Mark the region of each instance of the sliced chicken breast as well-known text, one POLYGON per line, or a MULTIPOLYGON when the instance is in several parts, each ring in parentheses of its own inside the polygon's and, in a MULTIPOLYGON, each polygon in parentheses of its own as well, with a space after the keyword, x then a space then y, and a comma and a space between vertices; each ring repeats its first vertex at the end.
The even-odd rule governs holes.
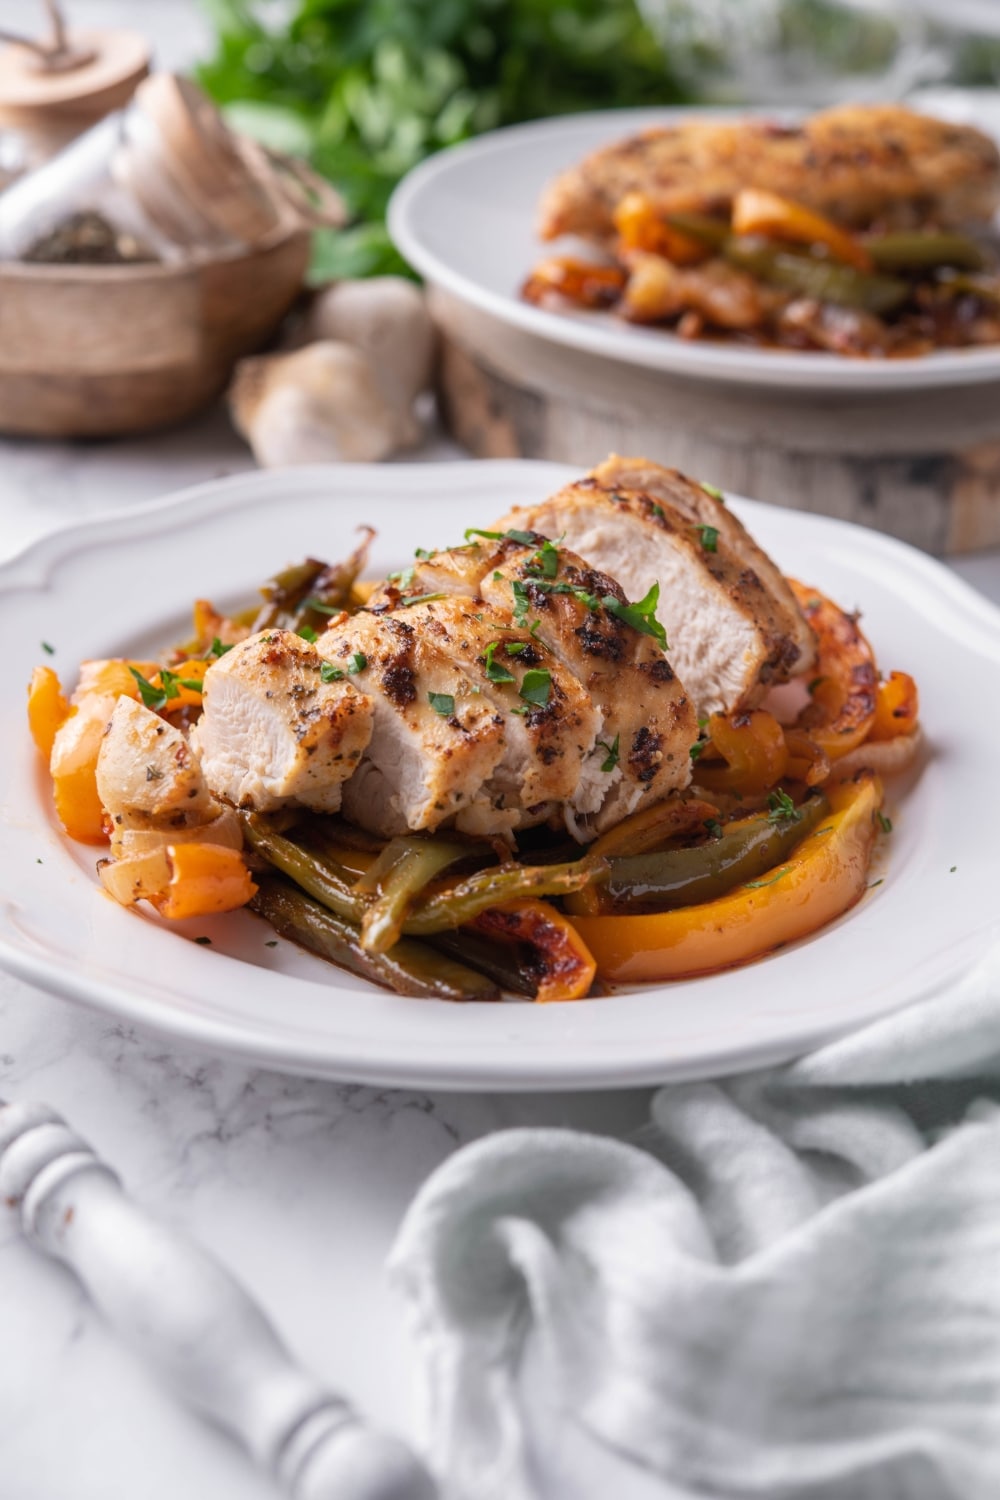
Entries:
POLYGON ((136 700, 124 696, 117 699, 100 748, 97 763, 97 787, 100 800, 118 830, 180 831, 204 825, 217 817, 221 809, 208 786, 197 757, 182 732, 136 700))
POLYGON ((441 642, 405 609, 398 615, 365 611, 331 626, 317 641, 317 648, 336 669, 351 673, 372 704, 372 733, 361 761, 344 791, 344 812, 359 826, 389 837, 413 830, 432 830, 448 822, 472 833, 507 835, 517 820, 517 811, 505 810, 499 795, 488 792, 490 778, 506 752, 505 720, 485 694, 475 692, 469 677, 441 642))
POLYGON ((643 600, 654 583, 660 584, 657 616, 667 629, 670 664, 692 697, 699 714, 737 710, 757 704, 773 684, 787 679, 799 661, 799 649, 787 630, 787 621, 752 568, 746 568, 722 536, 712 537, 677 506, 638 491, 606 490, 594 478, 585 478, 536 506, 514 508, 491 529, 525 528, 561 539, 594 568, 616 579, 630 599, 643 600))
POLYGON ((612 454, 590 474, 606 490, 637 490, 686 514, 694 524, 717 532, 732 554, 753 571, 771 598, 773 610, 798 651, 798 659, 788 669, 795 675, 812 669, 816 656, 815 634, 797 603, 793 591, 778 567, 755 541, 717 493, 677 471, 641 458, 625 458, 612 454))
MULTIPOLYGON (((478 539, 475 544, 435 553, 407 570, 406 587, 411 594, 439 591, 481 600, 503 612, 507 621, 516 608, 529 630, 528 643, 541 643, 570 671, 588 695, 603 725, 568 803, 567 822, 582 837, 620 820, 647 795, 653 800, 687 784, 690 777, 690 746, 698 736, 695 707, 656 641, 604 605, 603 598, 625 606, 626 596, 615 580, 588 567, 572 550, 547 542, 542 535, 518 530, 513 537, 478 539)), ((400 601, 400 580, 389 581, 372 597, 392 607, 400 601)), ((522 662, 526 638, 522 634, 509 642, 522 662)), ((506 646, 495 654, 496 661, 508 666, 506 646)), ((472 609, 473 618, 483 610, 479 602, 472 609)))
POLYGON ((505 752, 491 779, 505 807, 519 811, 517 827, 544 820, 555 804, 575 797, 602 726, 600 714, 575 676, 524 626, 516 626, 510 609, 493 607, 480 599, 454 597, 434 600, 405 609, 399 613, 422 636, 433 639, 467 677, 472 692, 484 696, 504 718, 505 752))
POLYGON ((574 674, 602 719, 601 733, 584 768, 580 787, 570 800, 574 813, 591 818, 581 831, 599 831, 626 816, 646 796, 652 801, 688 784, 691 772, 690 749, 698 734, 696 708, 657 641, 630 623, 617 609, 629 603, 617 580, 587 566, 576 554, 559 545, 554 552, 507 543, 507 555, 481 582, 482 597, 494 606, 519 600, 529 630, 574 674))
POLYGON ((211 791, 240 808, 268 811, 293 803, 327 813, 339 809, 344 781, 354 772, 372 733, 373 711, 371 700, 345 676, 330 679, 317 648, 292 631, 274 628, 248 637, 211 665, 204 677, 204 713, 191 734, 211 791))

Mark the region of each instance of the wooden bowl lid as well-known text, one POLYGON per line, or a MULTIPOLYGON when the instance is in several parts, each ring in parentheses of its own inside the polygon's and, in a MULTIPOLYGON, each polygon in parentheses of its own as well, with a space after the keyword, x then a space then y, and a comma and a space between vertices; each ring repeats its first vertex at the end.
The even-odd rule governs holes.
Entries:
POLYGON ((81 127, 126 104, 149 71, 151 54, 148 41, 138 33, 125 30, 97 29, 68 33, 65 58, 48 59, 26 46, 10 45, 0 50, 0 125, 31 130, 52 120, 80 119, 81 127))

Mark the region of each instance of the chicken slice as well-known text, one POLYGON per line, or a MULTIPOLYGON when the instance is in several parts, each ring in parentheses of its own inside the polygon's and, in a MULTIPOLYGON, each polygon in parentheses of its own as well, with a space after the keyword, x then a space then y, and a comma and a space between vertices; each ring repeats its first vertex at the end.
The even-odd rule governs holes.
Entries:
POLYGON ((100 747, 97 762, 97 789, 102 804, 118 829, 176 831, 198 827, 216 819, 221 809, 209 789, 197 757, 182 732, 136 700, 124 696, 117 699, 100 747))
POLYGON ((494 805, 487 786, 506 749, 504 720, 487 696, 475 692, 467 674, 452 659, 451 654, 404 610, 401 615, 364 611, 334 624, 318 639, 317 650, 339 670, 350 671, 372 702, 372 734, 360 764, 344 791, 344 812, 353 822, 380 835, 393 836, 412 830, 432 830, 450 821, 470 833, 507 835, 515 824, 516 814, 494 805))
POLYGON ((562 547, 542 553, 536 548, 507 543, 507 555, 484 579, 480 588, 485 602, 500 606, 518 598, 525 607, 527 627, 574 674, 603 720, 599 740, 586 763, 580 787, 571 800, 573 813, 592 814, 590 830, 598 832, 630 813, 644 797, 655 800, 688 784, 691 772, 690 749, 698 734, 695 706, 656 640, 633 626, 614 609, 629 602, 615 579, 588 567, 576 554, 562 547))
MULTIPOLYGON (((585 689, 602 721, 599 737, 582 767, 579 784, 569 799, 567 821, 573 833, 599 832, 631 811, 645 795, 654 800, 690 781, 690 746, 697 737, 696 713, 692 701, 655 640, 637 630, 601 602, 604 597, 625 605, 626 597, 616 580, 590 569, 573 551, 547 542, 540 534, 518 531, 512 538, 480 538, 475 544, 432 554, 406 571, 406 587, 409 594, 439 591, 468 598, 477 596, 502 611, 530 609, 530 637, 548 648, 585 689)), ((401 600, 399 577, 384 584, 373 598, 393 607, 401 600)), ((501 664, 510 666, 506 645, 494 655, 501 664)), ((510 644, 525 647, 525 638, 512 636, 510 644)))
POLYGON ((746 568, 721 535, 714 539, 715 551, 708 548, 706 532, 678 507, 637 491, 607 491, 593 478, 585 478, 536 506, 515 508, 496 523, 493 529, 524 528, 562 539, 594 568, 616 579, 630 599, 642 600, 655 582, 660 587, 657 616, 667 629, 671 665, 692 697, 699 714, 737 710, 755 705, 774 683, 787 680, 800 655, 769 595, 753 568, 746 568))
POLYGON ((420 635, 433 639, 467 677, 472 691, 485 697, 504 718, 506 749, 492 779, 506 807, 519 810, 517 827, 544 820, 556 802, 568 801, 576 796, 602 726, 600 714, 575 676, 524 626, 516 626, 509 608, 494 608, 480 599, 454 597, 429 601, 400 612, 420 635))
POLYGON ((695 525, 715 530, 733 555, 754 572, 771 598, 773 610, 785 634, 791 639, 798 651, 797 661, 789 665, 789 672, 794 675, 810 670, 816 659, 815 635, 783 574, 717 494, 677 471, 641 458, 625 458, 613 454, 593 470, 590 477, 606 490, 637 490, 686 514, 695 525))
POLYGON ((237 806, 266 812, 293 803, 324 812, 335 812, 340 806, 343 782, 353 773, 372 734, 372 702, 345 677, 324 681, 323 660, 315 646, 290 630, 272 629, 248 637, 211 665, 204 677, 204 714, 191 734, 212 792, 237 806))

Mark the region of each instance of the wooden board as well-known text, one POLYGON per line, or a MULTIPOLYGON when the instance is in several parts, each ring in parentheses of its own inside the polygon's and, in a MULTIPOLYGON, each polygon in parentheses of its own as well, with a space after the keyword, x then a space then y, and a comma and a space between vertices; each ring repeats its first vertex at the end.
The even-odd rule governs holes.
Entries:
POLYGON ((827 514, 885 531, 937 555, 1000 546, 1000 382, 951 389, 861 396, 734 387, 646 370, 563 347, 512 328, 435 290, 430 302, 443 337, 438 390, 450 434, 478 456, 543 458, 588 467, 611 451, 648 456, 730 490, 788 507, 827 514))

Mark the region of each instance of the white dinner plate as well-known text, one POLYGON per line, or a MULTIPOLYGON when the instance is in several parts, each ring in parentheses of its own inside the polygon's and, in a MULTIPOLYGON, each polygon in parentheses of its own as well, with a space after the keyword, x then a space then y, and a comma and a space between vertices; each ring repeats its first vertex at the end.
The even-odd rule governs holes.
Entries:
POLYGON ((430 283, 504 321, 549 340, 633 365, 730 383, 848 391, 890 391, 1000 381, 1000 346, 937 352, 912 359, 864 360, 833 355, 685 340, 663 329, 631 325, 610 313, 591 311, 550 311, 522 301, 518 290, 536 261, 560 249, 559 242, 545 246, 536 236, 539 198, 547 182, 597 148, 614 143, 643 128, 697 114, 715 117, 751 111, 670 109, 597 112, 505 128, 435 155, 409 173, 394 193, 388 211, 389 232, 403 255, 430 283))
POLYGON ((455 543, 469 524, 487 524, 514 502, 538 502, 574 472, 538 462, 479 463, 402 467, 347 466, 255 474, 213 482, 146 509, 60 531, 0 569, 0 700, 7 773, 0 811, 0 964, 27 980, 173 1038, 291 1071, 371 1082, 471 1089, 613 1086, 734 1071, 786 1057, 927 993, 960 975, 981 953, 996 919, 1000 805, 996 792, 997 745, 1000 741, 1000 613, 932 560, 894 540, 829 519, 738 501, 734 507, 781 566, 849 606, 860 606, 881 663, 917 675, 930 750, 921 774, 889 804, 895 828, 878 860, 879 885, 830 929, 746 968, 689 981, 620 990, 607 998, 541 1007, 522 1001, 460 1005, 392 996, 293 948, 247 912, 173 926, 105 897, 94 874, 98 850, 66 841, 54 821, 47 774, 30 742, 25 721, 25 685, 36 662, 51 661, 70 685, 81 657, 151 655, 188 634, 190 602, 200 595, 229 608, 251 601, 258 582, 289 560, 345 555, 362 520, 378 527, 372 567, 380 571, 406 564, 416 547, 455 543))

